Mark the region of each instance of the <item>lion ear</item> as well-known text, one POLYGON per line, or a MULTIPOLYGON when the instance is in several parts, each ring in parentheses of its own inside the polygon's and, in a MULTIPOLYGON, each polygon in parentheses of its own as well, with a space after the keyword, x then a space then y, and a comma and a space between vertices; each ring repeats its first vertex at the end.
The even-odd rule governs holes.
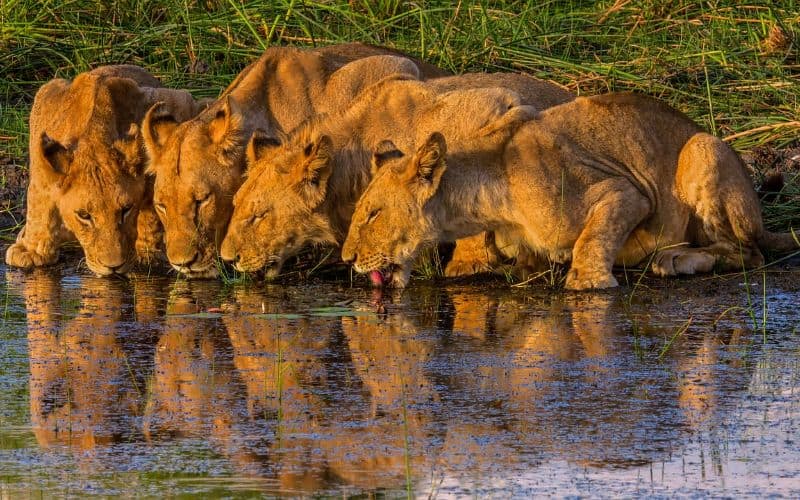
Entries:
POLYGON ((143 174, 143 168, 144 164, 142 152, 142 145, 140 141, 140 129, 136 123, 131 123, 127 133, 118 139, 113 144, 113 148, 117 151, 130 174, 134 176, 139 176, 143 174))
POLYGON ((373 178, 378 170, 384 166, 389 160, 403 157, 404 153, 398 149, 396 145, 390 140, 382 140, 375 148, 373 152, 371 164, 371 171, 373 178))
POLYGON ((152 105, 147 112, 142 123, 142 135, 145 147, 151 159, 159 156, 168 139, 178 126, 178 122, 165 102, 161 101, 152 105))
POLYGON ((281 145, 281 140, 276 137, 268 135, 263 129, 256 129, 252 135, 248 143, 247 150, 248 166, 252 167, 258 163, 264 157, 281 145))
POLYGON ((446 169, 445 157, 447 148, 444 136, 438 132, 434 132, 429 136, 421 147, 416 152, 407 172, 407 179, 417 186, 421 196, 425 199, 430 198, 437 190, 442 176, 446 169))
POLYGON ((41 150, 44 158, 46 162, 52 170, 57 176, 62 177, 66 175, 72 162, 73 158, 72 149, 66 147, 59 142, 51 138, 43 131, 40 138, 41 150))
POLYGON ((232 96, 228 95, 224 99, 221 105, 216 111, 213 119, 209 125, 209 131, 212 142, 226 152, 236 147, 242 138, 243 126, 243 118, 237 102, 232 96))
POLYGON ((324 198, 327 187, 327 183, 332 171, 333 153, 333 142, 329 135, 322 135, 317 138, 309 142, 304 148, 303 153, 305 160, 302 165, 299 177, 300 187, 302 191, 313 204, 321 203, 324 198))

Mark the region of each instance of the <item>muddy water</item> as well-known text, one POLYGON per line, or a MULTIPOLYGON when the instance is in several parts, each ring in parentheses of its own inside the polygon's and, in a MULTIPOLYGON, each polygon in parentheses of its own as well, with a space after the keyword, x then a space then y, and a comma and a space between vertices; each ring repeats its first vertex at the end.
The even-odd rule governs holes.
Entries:
POLYGON ((36 495, 323 494, 385 493, 394 496, 528 496, 536 494, 605 496, 709 494, 727 496, 777 494, 800 496, 800 273, 788 270, 755 276, 749 289, 741 277, 645 282, 635 290, 588 294, 509 288, 506 284, 415 286, 402 295, 377 298, 370 290, 339 283, 302 286, 239 286, 138 277, 122 282, 54 271, 25 273, 0 268, 3 317, 0 332, 0 496, 36 495))

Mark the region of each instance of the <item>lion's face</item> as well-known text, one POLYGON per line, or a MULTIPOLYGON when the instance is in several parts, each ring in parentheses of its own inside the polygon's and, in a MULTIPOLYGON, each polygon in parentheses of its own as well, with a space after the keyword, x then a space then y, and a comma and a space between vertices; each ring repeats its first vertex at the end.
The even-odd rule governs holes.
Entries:
POLYGON ((102 140, 91 135, 82 137, 77 143, 67 146, 50 139, 46 134, 42 135, 41 152, 59 180, 54 187, 54 193, 64 226, 73 233, 83 249, 89 269, 99 276, 127 273, 136 262, 137 216, 140 208, 145 201, 145 178, 141 170, 141 146, 138 137, 138 129, 134 124, 126 136, 114 142, 111 148, 97 146, 102 140))
POLYGON ((399 288, 405 286, 409 279, 411 267, 419 251, 424 245, 435 242, 438 238, 438 233, 432 217, 432 207, 427 206, 437 189, 446 167, 444 160, 446 145, 441 133, 433 133, 411 158, 395 150, 376 155, 373 162, 374 177, 357 204, 342 252, 343 260, 352 262, 356 271, 362 273, 370 273, 373 283, 379 285, 387 283, 399 288))
POLYGON ((299 142, 295 140, 279 146, 258 131, 248 144, 247 153, 250 164, 248 177, 234 198, 234 208, 227 234, 221 248, 221 258, 233 263, 238 271, 249 272, 263 269, 267 277, 274 277, 279 273, 283 262, 309 244, 336 244, 337 240, 331 226, 330 218, 321 207, 324 201, 332 163, 332 142, 325 135, 299 142))
POLYGON ((155 174, 154 195, 154 207, 165 229, 165 242, 168 260, 175 269, 191 278, 215 277, 218 272, 216 266, 216 249, 223 239, 231 213, 233 195, 241 184, 244 165, 244 148, 239 127, 242 117, 227 100, 222 104, 217 104, 200 116, 212 116, 210 121, 196 119, 179 124, 163 105, 157 104, 149 110, 143 123, 145 141, 150 157, 148 172, 155 174))

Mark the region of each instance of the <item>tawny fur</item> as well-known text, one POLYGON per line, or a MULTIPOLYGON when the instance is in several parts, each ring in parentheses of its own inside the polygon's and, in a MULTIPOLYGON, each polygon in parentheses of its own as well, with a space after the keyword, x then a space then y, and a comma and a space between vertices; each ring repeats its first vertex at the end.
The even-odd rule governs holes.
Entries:
POLYGON ((245 171, 245 148, 254 131, 260 129, 272 137, 288 131, 314 114, 336 110, 349 103, 361 89, 387 75, 400 72, 426 76, 443 74, 437 68, 413 61, 390 50, 361 44, 346 44, 310 50, 282 47, 270 47, 258 60, 246 68, 223 93, 219 100, 194 119, 181 124, 172 119, 172 113, 168 106, 155 106, 150 110, 143 126, 146 145, 150 159, 149 172, 155 175, 155 197, 157 213, 164 224, 167 256, 174 268, 190 277, 212 277, 216 275, 216 251, 223 238, 232 209, 231 199, 242 182, 245 171))
MULTIPOLYGON (((234 210, 221 251, 222 258, 234 262, 241 271, 253 271, 266 267, 268 276, 277 274, 286 258, 295 254, 306 245, 319 243, 341 245, 347 232, 355 203, 369 182, 373 152, 384 139, 391 137, 400 147, 413 148, 419 138, 433 130, 445 129, 451 136, 470 137, 478 128, 489 134, 493 128, 506 129, 514 122, 536 113, 534 109, 520 104, 533 104, 537 107, 548 107, 574 98, 570 93, 552 84, 525 75, 524 74, 470 74, 421 82, 409 76, 390 77, 363 92, 347 111, 314 117, 295 131, 277 147, 255 137, 248 149, 250 168, 247 179, 234 198, 234 210)), ((488 255, 482 237, 470 242, 468 250, 456 255, 457 273, 472 272, 487 265, 488 255)))
POLYGON ((188 92, 161 88, 160 82, 144 70, 135 66, 122 65, 102 67, 79 75, 72 81, 55 79, 42 86, 36 95, 30 116, 30 182, 27 192, 26 224, 6 253, 6 264, 26 268, 51 264, 57 262, 60 245, 76 239, 84 250, 88 267, 98 275, 126 272, 135 262, 137 254, 145 261, 157 254, 161 243, 161 229, 152 209, 152 201, 143 171, 144 161, 138 125, 149 107, 155 102, 166 101, 175 109, 176 119, 184 120, 199 112, 199 106, 188 92))
POLYGON ((496 134, 465 141, 456 137, 447 144, 441 134, 434 134, 412 155, 406 156, 378 172, 358 203, 342 256, 353 261, 358 272, 390 268, 395 286, 406 285, 410 263, 422 245, 459 238, 487 230, 515 237, 532 252, 559 263, 571 262, 565 287, 576 290, 618 286, 611 269, 614 264, 633 266, 652 259, 652 271, 662 276, 710 271, 714 266, 734 270, 762 265, 762 249, 785 251, 797 246, 792 234, 772 234, 763 228, 759 203, 752 183, 740 159, 726 143, 704 132, 685 116, 657 100, 634 94, 623 93, 584 98, 546 110, 509 134, 496 134))

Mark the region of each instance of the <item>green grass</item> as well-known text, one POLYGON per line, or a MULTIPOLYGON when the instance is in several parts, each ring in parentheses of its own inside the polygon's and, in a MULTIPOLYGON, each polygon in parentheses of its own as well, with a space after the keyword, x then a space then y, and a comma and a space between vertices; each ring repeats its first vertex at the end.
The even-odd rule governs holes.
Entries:
MULTIPOLYGON (((734 1, 642 0, 570 1, 402 2, 398 0, 305 2, 279 0, 269 3, 240 0, 128 0, 106 3, 83 0, 7 0, 0 4, 0 153, 24 161, 27 139, 25 118, 37 87, 52 77, 68 77, 101 64, 130 63, 144 66, 170 86, 187 88, 198 96, 214 96, 266 47, 277 44, 308 46, 357 40, 394 47, 456 72, 473 71, 520 70, 557 82, 580 94, 634 89, 664 99, 721 137, 735 136, 732 145, 742 153, 795 146, 800 132, 797 121, 800 93, 800 54, 795 36, 800 22, 800 1, 734 1)), ((770 227, 785 227, 800 220, 796 199, 800 182, 796 169, 787 187, 796 202, 781 201, 765 209, 770 227)), ((773 165, 757 164, 754 177, 773 165)))

